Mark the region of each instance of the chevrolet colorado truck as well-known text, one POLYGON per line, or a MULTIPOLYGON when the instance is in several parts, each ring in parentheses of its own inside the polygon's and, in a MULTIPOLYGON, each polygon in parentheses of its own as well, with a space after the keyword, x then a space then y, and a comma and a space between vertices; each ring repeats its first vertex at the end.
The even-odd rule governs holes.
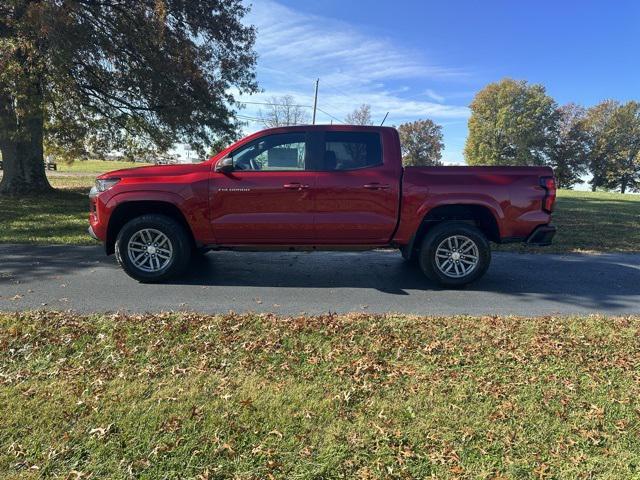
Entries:
POLYGON ((89 234, 104 243, 107 254, 114 254, 127 275, 142 282, 160 282, 185 272, 192 256, 208 250, 360 250, 382 248, 398 248, 406 260, 416 262, 427 276, 445 286, 460 286, 476 280, 486 272, 491 260, 490 243, 524 242, 537 245, 549 245, 557 229, 549 224, 557 192, 552 169, 545 167, 403 167, 398 133, 394 128, 335 125, 283 127, 264 130, 244 138, 207 161, 197 164, 151 166, 113 171, 99 176, 90 194, 89 234))

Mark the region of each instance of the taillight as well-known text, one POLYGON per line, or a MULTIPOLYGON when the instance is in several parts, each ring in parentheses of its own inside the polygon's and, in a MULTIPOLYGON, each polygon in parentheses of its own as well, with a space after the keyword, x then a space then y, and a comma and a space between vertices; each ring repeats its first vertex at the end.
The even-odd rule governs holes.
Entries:
POLYGON ((556 185, 554 177, 540 177, 540 186, 545 189, 545 196, 542 202, 542 209, 550 214, 553 210, 556 198, 556 185))

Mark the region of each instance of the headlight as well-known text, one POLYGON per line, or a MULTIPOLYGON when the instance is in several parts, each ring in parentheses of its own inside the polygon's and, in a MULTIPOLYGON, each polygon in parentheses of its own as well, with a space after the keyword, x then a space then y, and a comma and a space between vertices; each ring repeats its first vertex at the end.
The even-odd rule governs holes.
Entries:
POLYGON ((113 178, 109 179, 100 179, 96 180, 96 190, 100 193, 105 191, 109 189, 119 182, 121 180, 118 178, 113 178))
POLYGON ((94 196, 111 188, 121 180, 118 178, 111 178, 109 179, 97 179, 95 183, 90 192, 90 196, 94 196))

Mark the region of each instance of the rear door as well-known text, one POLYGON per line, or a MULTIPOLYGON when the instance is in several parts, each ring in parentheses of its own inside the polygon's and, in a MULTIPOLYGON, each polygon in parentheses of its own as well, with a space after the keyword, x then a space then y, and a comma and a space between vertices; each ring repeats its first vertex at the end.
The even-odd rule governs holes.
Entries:
POLYGON ((316 213, 316 237, 318 245, 385 244, 389 242, 396 227, 399 210, 400 183, 401 167, 391 151, 385 152, 381 132, 373 129, 359 129, 340 131, 329 130, 324 133, 322 153, 323 157, 318 175, 315 191, 316 213))
POLYGON ((313 195, 317 173, 308 169, 310 151, 307 133, 303 131, 266 135, 240 147, 230 154, 234 164, 234 170, 229 173, 212 172, 210 186, 210 201, 212 228, 216 243, 227 245, 246 245, 269 244, 279 245, 312 243, 314 239, 314 200, 313 195))

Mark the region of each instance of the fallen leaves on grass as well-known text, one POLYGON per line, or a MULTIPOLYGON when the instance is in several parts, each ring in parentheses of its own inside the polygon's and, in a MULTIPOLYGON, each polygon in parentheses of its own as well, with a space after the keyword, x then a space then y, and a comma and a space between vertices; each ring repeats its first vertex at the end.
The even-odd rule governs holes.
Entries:
POLYGON ((6 413, 0 419, 0 470, 16 475, 36 466, 47 475, 63 478, 75 472, 85 476, 163 476, 174 470, 187 477, 223 478, 243 475, 248 478, 324 477, 400 478, 621 477, 634 475, 634 465, 640 464, 640 345, 640 318, 636 317, 446 317, 379 316, 363 314, 283 317, 271 314, 206 316, 190 314, 76 316, 65 312, 0 313, 0 393, 6 413))

